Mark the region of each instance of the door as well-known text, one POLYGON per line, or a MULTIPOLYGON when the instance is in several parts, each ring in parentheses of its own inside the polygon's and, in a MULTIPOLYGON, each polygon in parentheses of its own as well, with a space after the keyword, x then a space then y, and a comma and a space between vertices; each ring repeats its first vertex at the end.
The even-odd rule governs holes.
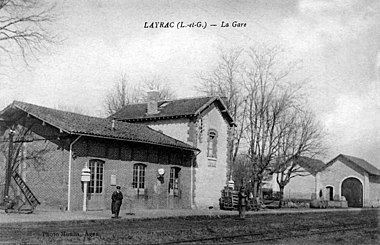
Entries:
POLYGON ((104 161, 98 160, 90 160, 89 165, 89 166, 91 173, 91 178, 89 183, 88 196, 87 207, 88 205, 88 210, 100 210, 104 209, 104 189, 103 185, 104 183, 103 179, 104 173, 104 161))
POLYGON ((172 167, 170 170, 170 175, 168 191, 169 197, 169 208, 174 209, 181 208, 181 204, 180 202, 181 196, 181 192, 180 173, 181 169, 178 167, 172 167))
POLYGON ((329 186, 327 188, 326 186, 327 200, 329 201, 333 201, 333 187, 329 186))
POLYGON ((133 165, 133 179, 132 186, 135 192, 135 198, 134 202, 136 207, 145 207, 146 203, 146 191, 145 193, 146 186, 145 182, 146 166, 145 164, 138 163, 133 165))
POLYGON ((342 184, 342 194, 346 199, 348 203, 348 207, 363 207, 363 187, 361 182, 356 178, 354 178, 350 177, 350 178, 345 179, 342 184))

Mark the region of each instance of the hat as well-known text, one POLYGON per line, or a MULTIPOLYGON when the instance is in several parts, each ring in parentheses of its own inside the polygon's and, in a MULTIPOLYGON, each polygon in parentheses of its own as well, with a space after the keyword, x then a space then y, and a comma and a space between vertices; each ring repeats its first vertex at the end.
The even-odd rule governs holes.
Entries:
POLYGON ((122 187, 119 185, 117 185, 116 188, 119 189, 122 187))

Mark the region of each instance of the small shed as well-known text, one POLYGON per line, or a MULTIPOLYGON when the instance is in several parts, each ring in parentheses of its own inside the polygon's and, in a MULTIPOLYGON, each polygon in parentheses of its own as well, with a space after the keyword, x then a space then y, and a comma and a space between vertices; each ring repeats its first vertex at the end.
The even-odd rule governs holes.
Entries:
POLYGON ((370 163, 363 159, 357 157, 341 154, 328 162, 324 170, 320 174, 320 187, 327 199, 330 200, 335 196, 339 197, 344 196, 348 203, 348 207, 380 207, 380 170, 370 163))

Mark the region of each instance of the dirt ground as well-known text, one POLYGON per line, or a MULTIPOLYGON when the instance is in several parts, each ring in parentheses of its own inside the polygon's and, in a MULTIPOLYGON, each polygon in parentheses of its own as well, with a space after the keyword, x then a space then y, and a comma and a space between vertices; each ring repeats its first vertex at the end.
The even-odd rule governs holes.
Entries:
POLYGON ((307 213, 291 213, 251 214, 245 220, 238 219, 237 215, 176 217, 147 219, 112 219, 77 221, 44 222, 32 223, 9 223, 0 225, 0 244, 7 244, 11 243, 20 244, 233 244, 248 243, 267 244, 380 244, 380 236, 379 223, 380 211, 375 209, 354 212, 350 211, 307 213))

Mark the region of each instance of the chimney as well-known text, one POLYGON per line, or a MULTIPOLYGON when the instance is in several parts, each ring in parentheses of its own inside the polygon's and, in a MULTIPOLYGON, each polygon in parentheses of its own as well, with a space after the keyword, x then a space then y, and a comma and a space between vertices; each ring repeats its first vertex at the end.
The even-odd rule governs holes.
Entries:
POLYGON ((159 97, 159 92, 155 90, 152 90, 147 92, 147 113, 148 115, 157 114, 158 112, 158 104, 157 104, 159 97))

